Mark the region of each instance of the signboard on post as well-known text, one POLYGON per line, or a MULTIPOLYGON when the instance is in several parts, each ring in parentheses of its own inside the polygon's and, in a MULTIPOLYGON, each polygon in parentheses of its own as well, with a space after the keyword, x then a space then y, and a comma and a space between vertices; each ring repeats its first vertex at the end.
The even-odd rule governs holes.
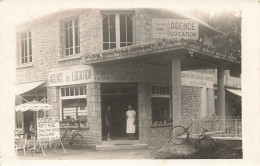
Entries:
POLYGON ((182 71, 181 74, 181 84, 184 86, 202 87, 211 88, 212 90, 214 83, 213 78, 213 74, 202 73, 198 72, 190 71, 182 71))
POLYGON ((170 19, 161 19, 155 18, 152 20, 153 30, 153 38, 168 38, 181 39, 194 40, 198 40, 199 38, 199 27, 198 22, 191 20, 170 19))
POLYGON ((60 138, 60 127, 59 118, 57 117, 46 117, 44 118, 37 118, 37 136, 38 140, 44 141, 53 140, 59 140, 60 138))

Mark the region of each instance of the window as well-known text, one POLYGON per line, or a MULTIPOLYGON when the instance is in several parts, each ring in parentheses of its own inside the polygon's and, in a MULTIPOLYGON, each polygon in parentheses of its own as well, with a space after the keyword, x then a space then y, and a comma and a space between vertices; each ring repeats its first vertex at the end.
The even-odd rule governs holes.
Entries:
POLYGON ((107 50, 115 48, 123 47, 132 45, 133 43, 133 18, 132 14, 105 14, 104 13, 102 22, 103 24, 103 50, 107 50))
POLYGON ((160 85, 152 85, 152 96, 151 100, 152 108, 152 123, 155 124, 159 124, 172 123, 171 108, 171 101, 170 90, 170 86, 160 85))
POLYGON ((65 55, 68 56, 78 54, 80 53, 80 49, 79 34, 79 23, 78 19, 71 19, 73 20, 65 21, 63 25, 64 27, 64 32, 65 50, 65 55))
POLYGON ((71 119, 86 120, 87 118, 87 100, 86 89, 86 85, 79 85, 75 86, 71 86, 61 87, 60 90, 61 99, 62 109, 62 120, 73 120, 71 119))
POLYGON ((31 32, 25 32, 27 33, 22 33, 21 36, 21 59, 22 64, 24 64, 32 62, 32 45, 31 32))
POLYGON ((86 94, 86 89, 85 85, 79 85, 81 86, 77 86, 63 87, 61 89, 61 97, 63 98, 77 96, 75 97, 79 96, 83 96, 81 95, 85 96, 86 94))
POLYGON ((62 120, 71 120, 71 119, 86 120, 87 118, 87 103, 86 99, 70 99, 68 100, 62 100, 62 120))

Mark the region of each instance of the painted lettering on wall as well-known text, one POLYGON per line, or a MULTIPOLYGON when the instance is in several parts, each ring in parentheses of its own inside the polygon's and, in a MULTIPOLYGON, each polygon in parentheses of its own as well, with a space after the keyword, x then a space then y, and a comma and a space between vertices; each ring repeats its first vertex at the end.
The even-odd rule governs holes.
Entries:
POLYGON ((62 71, 54 72, 49 73, 49 85, 52 86, 57 86, 75 84, 79 84, 89 82, 92 78, 92 68, 88 67, 78 67, 80 68, 75 68, 63 70, 62 71))

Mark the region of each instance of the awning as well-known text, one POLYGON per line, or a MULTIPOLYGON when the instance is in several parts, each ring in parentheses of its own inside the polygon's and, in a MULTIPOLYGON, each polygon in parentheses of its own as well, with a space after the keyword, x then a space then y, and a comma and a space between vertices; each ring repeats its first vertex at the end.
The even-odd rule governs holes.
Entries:
POLYGON ((236 95, 241 97, 241 90, 237 89, 229 89, 227 88, 225 89, 232 93, 236 95))
POLYGON ((23 112, 28 111, 36 111, 34 112, 41 111, 49 111, 53 109, 53 106, 47 103, 44 103, 36 101, 32 101, 32 102, 25 103, 17 106, 15 107, 15 111, 19 111, 23 112))
POLYGON ((46 81, 39 81, 37 82, 25 83, 21 84, 17 84, 15 88, 16 88, 15 90, 15 94, 17 95, 22 94, 38 87, 44 83, 46 81))

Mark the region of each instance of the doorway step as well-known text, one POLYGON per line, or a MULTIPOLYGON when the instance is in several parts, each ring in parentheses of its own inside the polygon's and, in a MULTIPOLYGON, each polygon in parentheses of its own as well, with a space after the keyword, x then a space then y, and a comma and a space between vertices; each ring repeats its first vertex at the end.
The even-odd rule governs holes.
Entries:
POLYGON ((143 149, 148 148, 148 145, 146 144, 140 143, 139 140, 114 140, 110 141, 102 141, 102 144, 100 145, 96 145, 96 150, 121 150, 138 149, 143 149))

